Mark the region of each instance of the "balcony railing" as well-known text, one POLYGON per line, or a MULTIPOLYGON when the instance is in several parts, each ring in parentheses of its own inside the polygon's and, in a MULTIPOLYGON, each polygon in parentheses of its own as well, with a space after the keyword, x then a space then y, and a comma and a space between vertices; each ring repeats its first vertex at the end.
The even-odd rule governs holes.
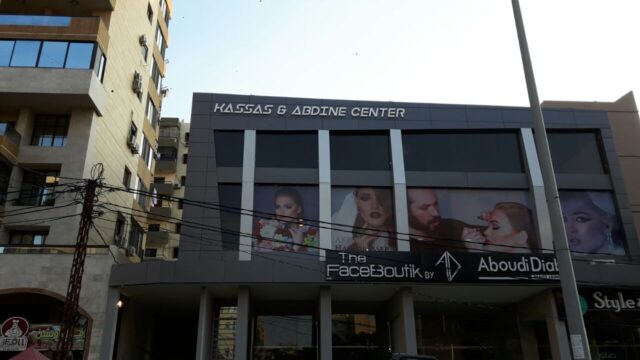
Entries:
POLYGON ((71 25, 72 18, 68 16, 52 16, 30 15, 10 15, 4 14, 0 16, 0 25, 25 26, 38 26, 61 27, 67 27, 71 25))

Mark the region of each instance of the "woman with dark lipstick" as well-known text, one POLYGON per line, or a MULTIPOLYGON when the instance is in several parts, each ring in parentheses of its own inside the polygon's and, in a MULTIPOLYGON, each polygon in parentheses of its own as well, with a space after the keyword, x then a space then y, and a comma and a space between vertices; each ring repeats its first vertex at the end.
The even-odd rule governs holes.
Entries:
POLYGON ((352 196, 347 196, 340 212, 345 225, 353 224, 351 233, 337 230, 333 230, 334 248, 340 250, 388 251, 396 249, 396 240, 392 235, 395 230, 395 220, 393 214, 393 204, 391 194, 389 189, 363 187, 356 189, 352 196), (346 218, 345 213, 349 213, 346 218))
POLYGON ((317 253, 318 241, 318 228, 304 224, 303 220, 305 220, 303 200, 301 195, 296 189, 289 187, 277 189, 274 198, 275 219, 259 219, 254 228, 254 235, 253 244, 254 250, 263 252, 274 251, 287 251, 311 253, 317 253))
POLYGON ((487 222, 487 226, 484 230, 473 228, 465 228, 463 231, 463 239, 467 248, 472 251, 494 251, 508 253, 531 253, 533 248, 537 247, 536 232, 533 223, 530 209, 520 203, 512 202, 503 202, 495 205, 493 209, 482 213, 479 218, 487 222))
POLYGON ((616 215, 615 208, 611 194, 604 192, 568 192, 561 192, 560 198, 567 238, 571 250, 579 253, 625 255, 622 235, 616 215))

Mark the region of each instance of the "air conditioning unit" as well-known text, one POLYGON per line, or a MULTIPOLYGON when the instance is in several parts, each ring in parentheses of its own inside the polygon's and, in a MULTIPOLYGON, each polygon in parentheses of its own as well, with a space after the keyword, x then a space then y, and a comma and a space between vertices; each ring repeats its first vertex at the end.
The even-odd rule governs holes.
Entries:
POLYGON ((142 75, 136 71, 134 74, 132 85, 132 89, 136 94, 140 95, 142 94, 143 82, 142 75))
POLYGON ((167 96, 169 92, 169 88, 167 87, 162 87, 160 90, 160 95, 164 97, 166 97, 167 96))
POLYGON ((138 148, 135 137, 131 136, 127 141, 127 145, 133 154, 138 154, 138 148))
POLYGON ((144 33, 143 35, 140 35, 139 40, 140 45, 143 46, 147 46, 148 40, 147 42, 147 37, 144 33))

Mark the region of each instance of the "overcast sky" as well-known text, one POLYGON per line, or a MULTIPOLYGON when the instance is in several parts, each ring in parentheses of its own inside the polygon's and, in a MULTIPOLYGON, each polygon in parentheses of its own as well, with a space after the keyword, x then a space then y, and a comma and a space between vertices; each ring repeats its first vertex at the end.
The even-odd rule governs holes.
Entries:
MULTIPOLYGON (((168 75, 163 83, 171 89, 163 104, 162 116, 178 116, 189 122, 192 92, 206 92, 339 99, 529 106, 510 0, 176 0, 170 28, 171 37, 167 53, 168 75)), ((540 97, 545 100, 613 101, 631 90, 640 97, 640 0, 520 0, 540 97)))

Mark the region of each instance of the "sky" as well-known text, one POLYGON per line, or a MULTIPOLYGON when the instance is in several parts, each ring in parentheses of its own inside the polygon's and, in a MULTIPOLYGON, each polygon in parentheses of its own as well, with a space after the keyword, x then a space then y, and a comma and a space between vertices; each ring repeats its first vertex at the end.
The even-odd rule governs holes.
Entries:
MULTIPOLYGON (((192 92, 208 92, 313 98, 435 103, 529 106, 511 4, 510 0, 175 0, 167 54, 168 70, 163 85, 170 89, 163 103, 162 116, 190 119, 192 92)), ((540 100, 614 101, 630 91, 640 98, 640 0, 520 0, 540 100)))

